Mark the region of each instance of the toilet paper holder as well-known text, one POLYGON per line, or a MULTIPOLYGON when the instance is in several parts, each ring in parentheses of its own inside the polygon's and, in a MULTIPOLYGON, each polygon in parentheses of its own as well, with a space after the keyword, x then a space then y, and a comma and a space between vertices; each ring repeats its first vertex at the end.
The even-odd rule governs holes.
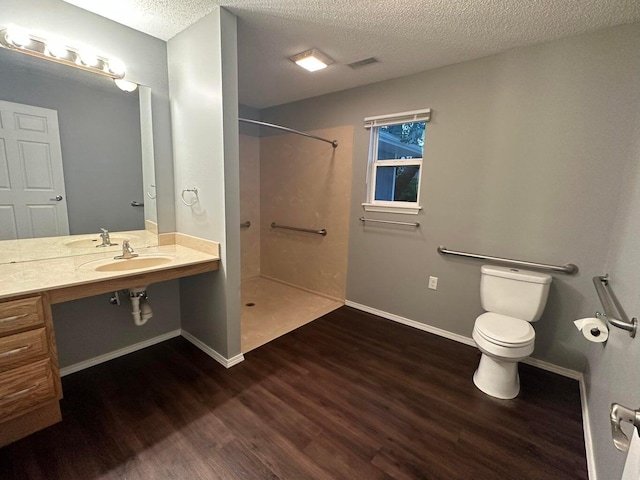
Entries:
POLYGON ((637 429, 640 435, 640 409, 634 410, 616 403, 612 403, 610 411, 610 418, 611 428, 614 446, 619 450, 623 452, 627 452, 630 445, 630 437, 622 431, 621 422, 627 422, 632 424, 637 429))

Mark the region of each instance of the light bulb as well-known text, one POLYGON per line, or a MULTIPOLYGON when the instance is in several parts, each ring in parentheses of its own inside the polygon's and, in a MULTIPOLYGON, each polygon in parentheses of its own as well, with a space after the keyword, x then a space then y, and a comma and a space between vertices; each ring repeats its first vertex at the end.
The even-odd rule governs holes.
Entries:
POLYGON ((114 79, 115 84, 122 90, 125 92, 132 92, 136 90, 139 84, 122 79, 114 79))
POLYGON ((9 27, 6 32, 5 37, 7 41, 18 47, 23 47, 28 45, 31 43, 31 39, 29 33, 24 29, 17 27, 9 27))
POLYGON ((123 62, 117 59, 111 59, 108 63, 108 70, 115 75, 122 76, 125 74, 125 66, 123 62))
POLYGON ((79 55, 80 60, 83 65, 90 67, 94 67, 98 65, 98 58, 95 52, 88 50, 80 50, 79 55))
POLYGON ((55 40, 47 43, 47 50, 51 56, 58 58, 67 58, 69 51, 65 45, 58 41, 55 40))

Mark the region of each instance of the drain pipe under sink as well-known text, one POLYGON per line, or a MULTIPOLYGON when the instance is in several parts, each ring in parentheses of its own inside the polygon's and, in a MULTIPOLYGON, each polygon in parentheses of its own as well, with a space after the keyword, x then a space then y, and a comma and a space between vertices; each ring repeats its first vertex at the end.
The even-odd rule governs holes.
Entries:
POLYGON ((140 326, 145 324, 153 315, 152 309, 147 300, 146 287, 137 287, 129 290, 129 296, 132 306, 132 315, 135 325, 140 326))

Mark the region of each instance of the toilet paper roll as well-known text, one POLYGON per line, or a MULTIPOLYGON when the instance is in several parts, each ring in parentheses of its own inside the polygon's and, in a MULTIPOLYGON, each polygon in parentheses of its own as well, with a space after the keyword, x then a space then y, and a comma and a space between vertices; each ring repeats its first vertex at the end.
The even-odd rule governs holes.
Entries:
POLYGON ((591 342, 602 343, 607 341, 609 333, 607 325, 600 319, 593 317, 589 317, 574 321, 576 328, 581 331, 584 337, 591 342))
POLYGON ((621 480, 637 480, 640 476, 640 439, 637 429, 633 429, 631 442, 629 451, 628 451, 624 469, 621 480))

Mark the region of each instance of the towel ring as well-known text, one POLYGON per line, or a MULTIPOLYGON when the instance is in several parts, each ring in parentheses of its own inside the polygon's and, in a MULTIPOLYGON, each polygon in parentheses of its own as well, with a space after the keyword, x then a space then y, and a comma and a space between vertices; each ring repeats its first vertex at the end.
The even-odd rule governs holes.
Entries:
POLYGON ((190 189, 183 189, 181 195, 182 201, 186 206, 190 207, 196 204, 199 200, 197 187, 194 187, 190 189), (184 197, 185 192, 191 192, 195 194, 195 199, 190 203, 187 202, 184 197))
MULTIPOLYGON (((147 190, 146 195, 151 199, 155 199, 157 195, 158 194, 154 194, 153 197, 147 190)), ((151 184, 153 185, 150 185, 151 187, 155 189, 155 185, 151 184)))

